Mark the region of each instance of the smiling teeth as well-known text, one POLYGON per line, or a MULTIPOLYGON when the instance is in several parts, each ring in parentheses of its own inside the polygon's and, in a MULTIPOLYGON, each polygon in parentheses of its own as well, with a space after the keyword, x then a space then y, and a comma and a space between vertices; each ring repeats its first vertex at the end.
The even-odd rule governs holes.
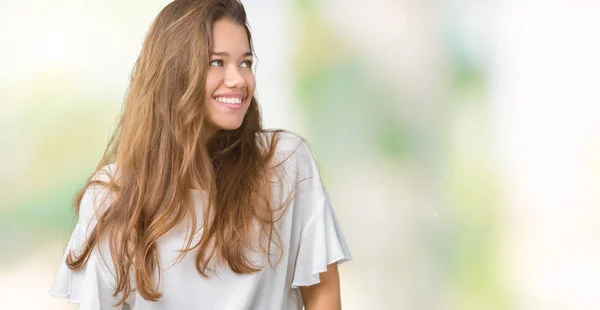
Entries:
POLYGON ((230 98, 222 97, 219 97, 215 98, 218 102, 230 104, 240 104, 242 103, 242 99, 240 98, 230 98))

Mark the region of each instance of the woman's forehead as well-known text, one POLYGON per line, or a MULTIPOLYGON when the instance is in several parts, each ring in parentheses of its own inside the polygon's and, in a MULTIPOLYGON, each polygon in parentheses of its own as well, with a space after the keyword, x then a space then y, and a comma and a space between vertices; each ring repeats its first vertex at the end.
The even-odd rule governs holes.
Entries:
POLYGON ((237 23, 235 23, 227 19, 222 19, 214 23, 212 34, 212 53, 227 53, 232 56, 239 55, 237 56, 243 55, 250 51, 250 46, 245 27, 237 23))

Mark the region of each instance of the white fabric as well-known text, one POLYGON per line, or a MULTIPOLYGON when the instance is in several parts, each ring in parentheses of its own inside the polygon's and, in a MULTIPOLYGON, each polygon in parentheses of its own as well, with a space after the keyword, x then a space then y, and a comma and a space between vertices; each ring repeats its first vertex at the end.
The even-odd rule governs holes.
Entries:
MULTIPOLYGON (((114 271, 105 239, 92 254, 86 266, 82 270, 74 271, 67 268, 64 260, 70 248, 77 253, 95 223, 98 214, 107 203, 103 200, 109 196, 106 189, 94 185, 87 190, 81 202, 79 219, 70 239, 50 292, 54 296, 66 298, 71 302, 80 303, 80 310, 119 309, 145 310, 166 309, 282 309, 291 310, 303 308, 302 298, 298 287, 319 283, 319 273, 324 272, 328 264, 346 262, 351 256, 333 210, 326 190, 321 181, 316 163, 309 148, 302 138, 291 133, 282 133, 277 148, 276 160, 280 161, 287 158, 283 165, 285 175, 273 184, 274 205, 285 199, 296 183, 300 182, 296 188, 297 194, 276 226, 283 243, 284 254, 279 263, 270 267, 264 255, 251 254, 255 262, 259 262, 265 267, 259 272, 243 275, 236 274, 224 266, 217 266, 214 274, 209 274, 209 278, 203 278, 195 269, 193 253, 188 253, 181 261, 173 264, 184 242, 188 223, 183 221, 158 241, 161 278, 158 289, 163 295, 158 302, 147 301, 134 291, 123 307, 112 307, 119 299, 112 296, 115 286, 114 271)), ((206 195, 202 191, 191 191, 199 222, 206 195)), ((102 172, 114 174, 116 169, 113 164, 104 168, 102 172)), ((265 132, 260 138, 269 139, 273 134, 265 132)), ((96 178, 105 179, 109 177, 100 173, 96 178)))

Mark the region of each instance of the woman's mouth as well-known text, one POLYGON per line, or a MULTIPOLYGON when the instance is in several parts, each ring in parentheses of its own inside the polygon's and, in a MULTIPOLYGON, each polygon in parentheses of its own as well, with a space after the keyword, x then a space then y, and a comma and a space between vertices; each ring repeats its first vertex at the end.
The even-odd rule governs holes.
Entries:
POLYGON ((238 109, 242 108, 244 100, 243 97, 237 96, 216 96, 218 97, 214 97, 215 101, 216 101, 221 105, 231 109, 238 109))

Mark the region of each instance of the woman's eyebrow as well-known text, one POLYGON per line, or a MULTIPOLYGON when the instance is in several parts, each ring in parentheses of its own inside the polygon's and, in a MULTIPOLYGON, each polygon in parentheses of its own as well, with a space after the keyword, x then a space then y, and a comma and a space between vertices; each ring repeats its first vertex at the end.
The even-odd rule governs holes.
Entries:
MULTIPOLYGON (((230 55, 229 53, 225 52, 213 52, 212 51, 211 56, 216 56, 229 57, 230 55)), ((248 51, 243 54, 242 57, 251 57, 253 56, 252 52, 248 51)))

